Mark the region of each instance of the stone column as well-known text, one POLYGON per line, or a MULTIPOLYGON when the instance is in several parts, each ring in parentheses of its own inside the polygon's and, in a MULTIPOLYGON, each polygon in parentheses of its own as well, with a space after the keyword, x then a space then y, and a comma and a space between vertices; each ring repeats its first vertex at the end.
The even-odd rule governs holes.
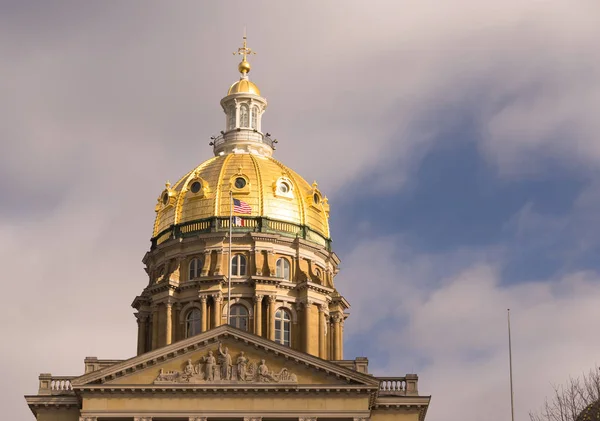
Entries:
POLYGON ((275 340, 275 314, 276 296, 272 295, 270 295, 268 299, 269 306, 268 307, 268 327, 269 325, 268 334, 268 339, 273 340, 275 340))
POLYGON ((207 325, 207 298, 205 295, 201 295, 203 296, 200 296, 201 308, 201 331, 204 332, 208 330, 207 325))
POLYGON ((254 329, 254 333, 259 336, 262 336, 262 305, 263 295, 257 294, 254 298, 255 307, 254 316, 255 314, 254 320, 255 324, 254 329))
POLYGON ((274 252, 270 249, 267 253, 267 260, 269 272, 269 276, 274 277, 276 274, 276 262, 274 252))
POLYGON ((312 354, 313 340, 311 336, 311 312, 312 302, 308 300, 303 303, 304 330, 304 352, 312 354))
POLYGON ((340 324, 342 317, 337 313, 333 315, 333 332, 334 336, 333 349, 333 360, 341 360, 341 347, 340 349, 341 335, 340 324))
POLYGON ((339 345, 339 350, 340 348, 339 355, 339 359, 342 360, 344 355, 344 344, 343 340, 344 328, 345 318, 342 314, 342 317, 340 323, 339 345))
POLYGON ((222 298, 221 294, 214 294, 212 295, 213 299, 213 315, 214 327, 217 327, 221 325, 221 321, 222 317, 221 310, 222 298))
POLYGON ((153 305, 152 308, 152 350, 158 348, 158 342, 159 322, 159 312, 158 305, 153 305))
POLYGON ((147 326, 147 322, 148 316, 144 313, 137 313, 136 315, 138 326, 138 342, 137 355, 140 355, 146 352, 146 348, 147 326))
POLYGON ((325 305, 321 304, 318 306, 319 312, 319 357, 323 359, 327 359, 326 336, 326 326, 325 324, 326 320, 325 305))
POLYGON ((210 268, 210 262, 211 252, 212 251, 208 250, 204 252, 203 261, 203 265, 201 271, 201 276, 207 276, 209 272, 210 268))
POLYGON ((170 300, 165 303, 165 314, 166 318, 165 325, 165 345, 170 345, 172 342, 172 303, 170 300))

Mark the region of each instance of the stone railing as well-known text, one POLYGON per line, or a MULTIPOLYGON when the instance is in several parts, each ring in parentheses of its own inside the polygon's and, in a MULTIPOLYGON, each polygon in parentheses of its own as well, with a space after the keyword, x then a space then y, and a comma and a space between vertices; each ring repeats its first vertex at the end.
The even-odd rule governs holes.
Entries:
POLYGON ((72 378, 73 380, 77 376, 53 376, 49 373, 43 373, 39 375, 39 388, 38 395, 67 395, 74 394, 71 383, 72 378))
POLYGON ((380 382, 379 396, 395 396, 418 395, 418 376, 414 374, 408 374, 404 377, 376 377, 380 382))
MULTIPOLYGON (((331 246, 331 240, 320 233, 314 231, 307 226, 273 219, 260 216, 244 216, 240 217, 240 223, 232 227, 234 232, 252 232, 275 233, 281 234, 286 236, 302 238, 319 244, 330 250, 331 246)), ((173 225, 159 233, 151 239, 151 250, 162 244, 170 240, 196 236, 200 234, 214 232, 223 232, 229 230, 229 217, 214 217, 189 221, 179 224, 173 225)))

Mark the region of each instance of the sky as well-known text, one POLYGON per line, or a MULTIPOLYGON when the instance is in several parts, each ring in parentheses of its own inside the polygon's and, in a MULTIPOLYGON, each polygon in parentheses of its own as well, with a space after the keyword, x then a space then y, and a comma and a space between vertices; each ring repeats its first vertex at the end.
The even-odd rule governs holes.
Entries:
POLYGON ((480 0, 244 2, 149 1, 105 2, 0 0, 0 262, 5 296, 1 307, 0 403, 8 419, 33 420, 22 395, 37 393, 37 374, 74 375, 83 372, 83 357, 128 358, 136 353, 136 324, 130 304, 147 283, 141 260, 150 245, 156 199, 165 186, 213 155, 209 140, 226 123, 218 102, 238 77, 236 51, 245 25, 254 55, 250 76, 270 103, 262 124, 279 142, 275 157, 318 185, 329 198, 334 249, 343 262, 335 285, 352 304, 345 328, 345 358, 367 356, 374 375, 418 373, 420 394, 433 395, 427 421, 502 421, 510 418, 506 309, 511 308, 516 420, 527 420, 557 385, 600 364, 600 152, 600 3, 596 0, 480 0))

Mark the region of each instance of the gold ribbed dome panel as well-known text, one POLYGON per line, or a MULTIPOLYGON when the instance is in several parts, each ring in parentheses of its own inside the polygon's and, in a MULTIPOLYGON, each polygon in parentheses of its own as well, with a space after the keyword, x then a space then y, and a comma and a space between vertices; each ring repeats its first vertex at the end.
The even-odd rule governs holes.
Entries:
POLYGON ((329 239, 329 229, 326 205, 321 200, 317 205, 313 200, 315 189, 300 176, 273 158, 245 153, 218 156, 208 160, 187 174, 162 194, 157 205, 157 216, 154 228, 153 237, 173 225, 213 217, 229 217, 230 209, 229 192, 236 178, 241 177, 247 181, 247 185, 241 189, 233 189, 235 198, 248 203, 252 209, 251 216, 260 216, 306 226, 329 239), (277 181, 288 181, 291 186, 291 192, 287 196, 276 191, 277 181), (189 189, 194 181, 202 181, 203 190, 195 194, 189 189), (162 201, 166 192, 169 196, 168 205, 162 201))
POLYGON ((255 95, 260 96, 260 91, 257 85, 247 79, 241 79, 230 86, 227 96, 228 95, 239 93, 250 93, 255 95))

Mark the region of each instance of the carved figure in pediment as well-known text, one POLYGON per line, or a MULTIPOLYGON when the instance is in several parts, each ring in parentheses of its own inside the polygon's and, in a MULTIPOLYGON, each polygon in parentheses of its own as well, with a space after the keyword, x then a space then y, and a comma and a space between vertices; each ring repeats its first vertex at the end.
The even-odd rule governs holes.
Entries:
POLYGON ((264 359, 261 359, 260 363, 258 367, 258 380, 261 382, 269 382, 273 380, 273 379, 270 372, 269 371, 264 359))
POLYGON ((220 380, 232 380, 232 358, 228 351, 228 349, 226 346, 224 351, 223 351, 221 342, 218 349, 220 355, 219 362, 221 371, 220 380))
POLYGON ((180 377, 180 373, 177 371, 169 371, 165 372, 164 369, 161 368, 157 377, 155 381, 164 382, 174 382, 178 381, 180 377))
POLYGON ((213 355, 213 351, 209 351, 208 356, 204 357, 205 369, 205 380, 209 381, 213 381, 215 379, 216 363, 216 359, 213 355))
POLYGON ((200 384, 204 383, 231 384, 246 382, 253 383, 297 383, 297 376, 284 367, 277 373, 269 370, 265 359, 255 362, 251 361, 243 351, 239 352, 234 365, 232 353, 220 343, 216 351, 208 350, 207 355, 196 360, 188 359, 183 363, 181 371, 166 371, 161 368, 154 383, 183 383, 200 384))
POLYGON ((247 372, 246 368, 248 363, 248 359, 245 356, 244 352, 242 351, 241 351, 237 359, 237 379, 240 381, 246 381, 246 376, 247 372))
POLYGON ((187 381, 196 374, 196 370, 193 365, 191 359, 188 359, 185 367, 183 372, 182 379, 183 379, 187 381))

